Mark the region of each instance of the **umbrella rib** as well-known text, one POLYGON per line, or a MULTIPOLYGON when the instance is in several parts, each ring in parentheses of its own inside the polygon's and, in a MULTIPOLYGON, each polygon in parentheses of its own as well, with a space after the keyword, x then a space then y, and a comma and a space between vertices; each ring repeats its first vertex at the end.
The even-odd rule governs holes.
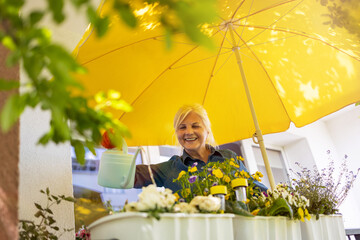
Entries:
POLYGON ((213 66, 211 70, 211 73, 209 77, 208 84, 207 84, 203 99, 202 104, 203 106, 205 102, 205 101, 208 91, 211 81, 211 79, 212 79, 214 75, 214 71, 220 54, 222 49, 222 47, 226 38, 226 34, 228 30, 229 29, 226 29, 225 34, 221 43, 220 46, 218 53, 216 56, 213 66))
MULTIPOLYGON (((189 54, 199 47, 200 46, 196 46, 182 56, 176 60, 166 68, 153 80, 141 91, 138 95, 130 104, 130 105, 134 105, 134 104, 149 88, 165 73, 169 70, 173 69, 172 66, 174 65, 189 54)), ((124 112, 120 115, 119 120, 123 117, 126 112, 124 112)))
MULTIPOLYGON (((276 7, 289 3, 296 1, 298 0, 289 0, 287 1, 281 2, 271 6, 265 8, 255 12, 251 14, 237 19, 238 20, 233 21, 233 23, 237 22, 245 18, 249 18, 249 17, 263 12, 276 7)), ((300 3, 304 1, 304 0, 301 1, 301 2, 297 4, 294 8, 297 7, 300 3)))
MULTIPOLYGON (((177 69, 193 64, 213 58, 217 56, 218 55, 215 55, 205 58, 195 61, 194 61, 190 63, 181 65, 176 67, 172 67, 171 69, 177 69)), ((222 55, 226 54, 233 51, 231 50, 224 52, 219 55, 222 55)))
MULTIPOLYGON (((284 14, 268 26, 269 27, 273 25, 283 18, 284 17, 290 12, 294 10, 294 9, 298 7, 297 6, 301 4, 304 0, 301 1, 293 7, 290 9, 284 14)), ((248 42, 255 38, 267 30, 265 29, 261 32, 260 32, 254 36, 252 38, 248 39, 248 42)), ((289 0, 291 1, 284 2, 277 5, 274 6, 276 7, 280 5, 294 1, 296 0, 289 0)), ((234 23, 234 25, 238 26, 242 26, 239 24, 234 23)), ((262 10, 257 12, 258 13, 263 11, 265 10, 263 8, 262 10)), ((245 26, 243 26, 243 29, 245 29, 245 26)), ((266 10, 271 9, 269 8, 267 9, 265 9, 266 10)), ((242 18, 238 19, 239 20, 242 18)), ((253 13, 252 15, 254 15, 253 13)))
MULTIPOLYGON (((145 38, 147 39, 142 39, 138 41, 122 46, 116 48, 102 54, 96 57, 85 62, 81 63, 81 65, 85 65, 89 63, 105 56, 109 54, 124 48, 140 43, 145 41, 152 40, 156 40, 158 39, 156 38, 160 36, 155 36, 156 37, 145 38)), ((163 36, 162 34, 161 36, 163 36)))
MULTIPOLYGON (((246 42, 236 31, 234 31, 236 34, 251 53, 264 71, 268 78, 271 84, 275 90, 276 90, 276 87, 274 85, 273 81, 272 81, 270 76, 266 69, 263 65, 262 63, 256 54, 246 42)), ((282 101, 281 102, 281 97, 279 95, 277 91, 276 91, 275 91, 278 97, 280 102, 284 109, 289 119, 290 119, 290 117, 282 101)))
POLYGON ((282 40, 287 39, 294 37, 298 37, 295 35, 291 36, 290 36, 276 39, 267 41, 265 42, 260 43, 256 44, 252 44, 251 46, 248 47, 254 47, 265 44, 270 43, 271 43, 282 40))
POLYGON ((246 0, 243 0, 235 10, 232 16, 231 17, 231 21, 234 19, 235 15, 237 12, 241 7, 245 1, 246 0))
MULTIPOLYGON (((251 10, 254 2, 254 0, 253 0, 249 9, 247 17, 245 19, 245 24, 247 24, 247 21, 251 10)), ((242 31, 240 35, 241 36, 242 36, 245 28, 243 26, 242 31)), ((237 44, 239 44, 240 40, 239 41, 237 44)))
MULTIPOLYGON (((252 28, 264 29, 265 30, 263 31, 268 30, 283 32, 290 33, 295 35, 305 37, 313 40, 318 41, 341 52, 354 59, 358 61, 360 61, 360 58, 359 58, 348 53, 344 50, 325 41, 318 37, 313 36, 306 33, 298 32, 295 31, 295 30, 276 28, 272 28, 264 26, 248 25, 244 26, 244 25, 237 24, 238 26, 242 26, 252 28)), ((251 39, 247 41, 249 41, 253 39, 252 37, 251 39)))

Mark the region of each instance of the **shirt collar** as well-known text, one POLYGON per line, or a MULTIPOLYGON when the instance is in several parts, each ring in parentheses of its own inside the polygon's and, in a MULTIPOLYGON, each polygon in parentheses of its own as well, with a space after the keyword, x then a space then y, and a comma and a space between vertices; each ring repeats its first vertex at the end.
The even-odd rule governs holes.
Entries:
MULTIPOLYGON (((193 159, 185 150, 184 148, 183 153, 181 158, 184 164, 188 166, 189 165, 190 165, 189 163, 197 162, 195 161, 199 159, 193 159)), ((210 149, 211 153, 210 151, 209 160, 214 154, 214 156, 218 156, 222 157, 222 154, 218 151, 212 146, 207 144, 206 147, 210 149)))

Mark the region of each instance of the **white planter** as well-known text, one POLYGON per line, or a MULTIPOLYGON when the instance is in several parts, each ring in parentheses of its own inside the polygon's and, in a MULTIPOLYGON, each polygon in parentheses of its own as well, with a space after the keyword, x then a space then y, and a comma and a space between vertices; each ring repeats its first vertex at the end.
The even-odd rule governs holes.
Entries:
POLYGON ((346 237, 342 215, 321 215, 318 221, 313 215, 310 221, 305 220, 305 222, 301 222, 301 228, 302 240, 345 240, 346 237))
POLYGON ((161 214, 161 218, 159 221, 153 218, 149 218, 146 213, 118 213, 98 219, 88 227, 91 233, 91 239, 110 239, 115 238, 123 240, 180 240, 233 240, 233 226, 232 222, 233 214, 183 214, 179 213, 175 214, 167 213, 161 214))
POLYGON ((261 216, 251 217, 235 216, 233 220, 234 236, 234 240, 300 240, 301 238, 300 223, 299 225, 298 221, 289 220, 285 217, 265 217, 261 216))
POLYGON ((287 219, 287 240, 301 240, 302 238, 301 232, 300 221, 298 220, 293 220, 287 219))

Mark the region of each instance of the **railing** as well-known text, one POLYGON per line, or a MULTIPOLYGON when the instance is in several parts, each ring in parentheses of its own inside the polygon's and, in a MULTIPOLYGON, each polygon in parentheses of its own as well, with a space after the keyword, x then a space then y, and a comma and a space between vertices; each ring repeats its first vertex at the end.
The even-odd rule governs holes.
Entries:
POLYGON ((360 229, 345 229, 346 235, 348 240, 354 239, 356 240, 360 240, 360 229), (354 238, 351 237, 353 236, 354 238))

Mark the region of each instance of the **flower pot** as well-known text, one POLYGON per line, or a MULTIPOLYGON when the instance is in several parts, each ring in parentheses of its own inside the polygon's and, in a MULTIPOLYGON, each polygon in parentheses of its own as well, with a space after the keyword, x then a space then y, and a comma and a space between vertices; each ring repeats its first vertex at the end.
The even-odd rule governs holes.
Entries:
POLYGON ((301 222, 301 230, 302 240, 345 240, 346 236, 343 222, 342 215, 320 215, 319 220, 316 220, 316 216, 312 216, 310 221, 305 220, 305 222, 301 222))
POLYGON ((234 236, 234 240, 290 240, 288 239, 300 240, 300 225, 295 221, 290 221, 285 217, 265 217, 261 216, 251 217, 235 216, 233 220, 234 236))
POLYGON ((299 220, 295 220, 287 219, 287 240, 301 240, 302 238, 301 232, 300 221, 299 220))
POLYGON ((154 218, 150 218, 147 213, 127 213, 119 213, 107 216, 99 219, 87 227, 90 230, 92 239, 112 239, 131 240, 135 239, 148 240, 170 240, 168 239, 181 240, 185 239, 192 240, 233 240, 233 227, 232 222, 233 214, 191 214, 175 213, 177 214, 168 213, 160 214, 161 218, 159 221, 154 218))

